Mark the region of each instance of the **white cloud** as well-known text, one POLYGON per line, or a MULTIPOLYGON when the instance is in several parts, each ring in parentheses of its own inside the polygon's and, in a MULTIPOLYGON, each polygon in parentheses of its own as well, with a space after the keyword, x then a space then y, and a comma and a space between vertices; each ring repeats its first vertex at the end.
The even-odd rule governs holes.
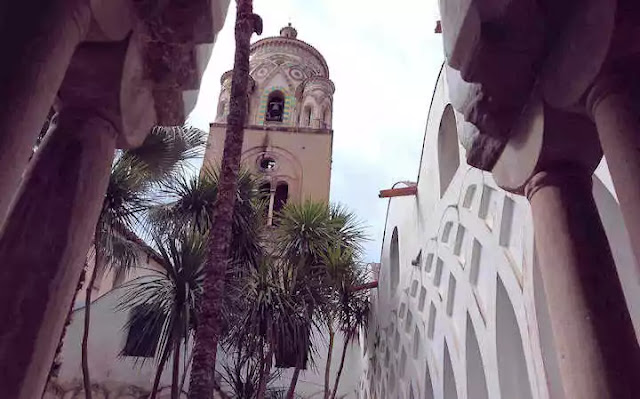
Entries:
MULTIPOLYGON (((254 0, 254 11, 263 17, 264 24, 264 37, 277 35, 281 27, 291 22, 298 31, 298 38, 312 44, 326 57, 335 86, 333 121, 334 138, 331 200, 348 205, 369 227, 369 233, 372 239, 366 246, 368 260, 378 260, 386 212, 387 201, 377 198, 378 190, 389 187, 398 180, 416 180, 428 109, 440 65, 443 61, 441 38, 434 30, 438 15, 436 1, 412 0, 385 1, 379 0, 254 0)), ((219 79, 222 73, 232 68, 234 46, 233 31, 235 16, 235 6, 231 4, 225 26, 218 36, 211 60, 203 78, 198 103, 190 118, 192 124, 206 130, 215 115, 219 90, 219 79)))

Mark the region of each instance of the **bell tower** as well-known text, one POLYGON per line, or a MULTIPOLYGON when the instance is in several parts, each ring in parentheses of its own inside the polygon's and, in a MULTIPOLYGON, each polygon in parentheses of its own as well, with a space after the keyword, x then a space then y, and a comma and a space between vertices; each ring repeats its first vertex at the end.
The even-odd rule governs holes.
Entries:
MULTIPOLYGON (((329 196, 333 131, 331 127, 334 84, 329 78, 329 69, 323 56, 313 47, 297 38, 297 31, 290 24, 280 30, 280 35, 259 40, 252 44, 250 56, 250 78, 249 108, 245 130, 242 160, 244 166, 263 178, 263 189, 270 192, 269 222, 274 211, 278 211, 287 201, 302 201, 308 199, 328 202, 329 196)), ((215 121, 211 125, 205 163, 220 165, 226 131, 226 119, 229 111, 232 71, 228 71, 221 76, 221 88, 215 121)))

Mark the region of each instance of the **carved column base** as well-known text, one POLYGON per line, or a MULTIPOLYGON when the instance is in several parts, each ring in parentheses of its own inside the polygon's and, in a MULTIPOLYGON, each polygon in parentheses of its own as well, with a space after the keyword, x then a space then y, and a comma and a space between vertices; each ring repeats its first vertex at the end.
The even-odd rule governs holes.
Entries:
POLYGON ((586 169, 569 164, 563 164, 535 174, 525 187, 525 192, 531 204, 539 266, 549 306, 549 313, 565 397, 586 399, 623 398, 640 398, 640 352, 610 249, 592 194, 592 176, 586 169))

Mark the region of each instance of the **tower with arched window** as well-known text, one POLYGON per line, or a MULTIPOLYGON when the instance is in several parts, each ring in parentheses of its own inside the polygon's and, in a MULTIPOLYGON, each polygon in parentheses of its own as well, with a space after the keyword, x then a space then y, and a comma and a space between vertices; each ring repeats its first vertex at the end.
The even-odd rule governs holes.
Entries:
MULTIPOLYGON (((251 45, 250 66, 251 86, 243 149, 243 164, 263 177, 262 189, 269 192, 269 219, 288 201, 301 201, 307 199, 319 201, 328 201, 330 180, 332 145, 332 111, 334 84, 329 78, 329 69, 324 57, 312 46, 297 38, 297 31, 290 24, 281 29, 279 36, 265 38, 257 41, 251 45)), ((211 125, 208 148, 205 157, 205 162, 219 164, 222 156, 226 127, 226 120, 229 110, 232 70, 221 76, 221 90, 215 120, 211 125)))

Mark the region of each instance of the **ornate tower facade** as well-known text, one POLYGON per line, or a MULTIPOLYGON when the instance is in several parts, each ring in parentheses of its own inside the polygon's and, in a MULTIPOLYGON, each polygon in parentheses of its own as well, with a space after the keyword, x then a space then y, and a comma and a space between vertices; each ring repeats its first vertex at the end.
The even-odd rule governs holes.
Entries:
MULTIPOLYGON (((243 165, 264 178, 262 189, 270 191, 269 222, 274 211, 278 210, 288 201, 301 201, 306 199, 328 201, 329 195, 332 146, 332 112, 334 85, 329 78, 329 69, 323 56, 313 47, 297 38, 297 31, 290 24, 280 30, 280 36, 266 38, 251 44, 250 73, 251 77, 249 107, 242 154, 243 165)), ((221 76, 221 89, 215 122, 211 124, 208 149, 205 155, 205 163, 220 165, 226 131, 226 119, 229 111, 232 71, 228 71, 221 76)))

